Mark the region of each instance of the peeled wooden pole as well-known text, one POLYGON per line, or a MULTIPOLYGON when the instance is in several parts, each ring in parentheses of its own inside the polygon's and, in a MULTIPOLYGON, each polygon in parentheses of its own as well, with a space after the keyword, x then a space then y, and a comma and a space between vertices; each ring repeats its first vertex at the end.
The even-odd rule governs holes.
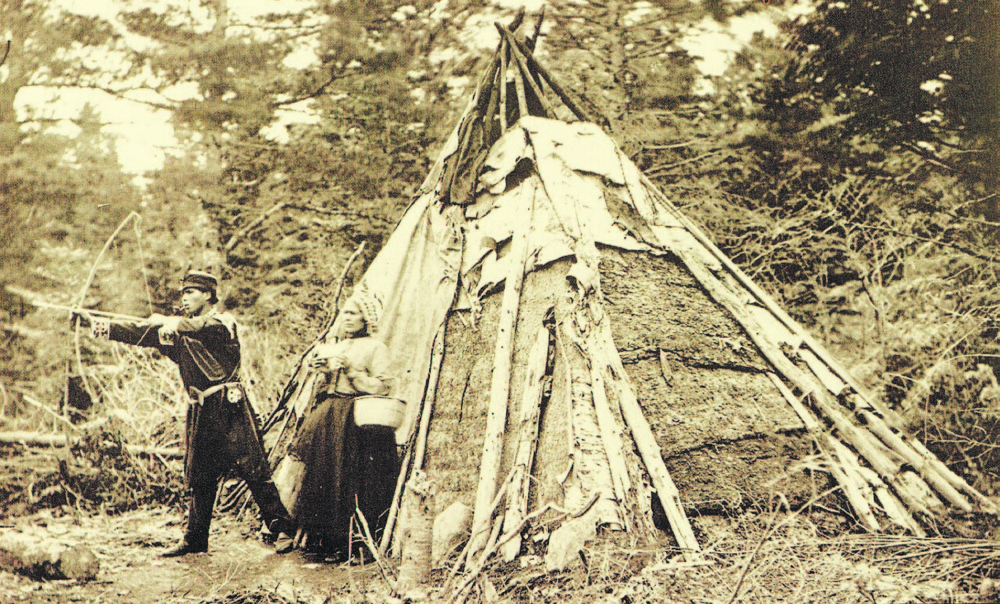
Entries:
POLYGON ((684 549, 685 557, 690 561, 701 560, 700 548, 688 518, 683 510, 678 491, 664 463, 660 448, 637 400, 614 344, 609 325, 606 321, 601 323, 600 340, 607 355, 608 373, 610 381, 617 392, 623 416, 631 432, 633 439, 670 523, 671 529, 679 548, 684 549))
MULTIPOLYGON (((465 148, 463 144, 464 136, 468 131, 469 124, 480 112, 482 90, 492 81, 500 64, 499 54, 495 54, 490 64, 484 71, 477 85, 476 92, 467 104, 450 135, 444 140, 448 141, 422 183, 416 195, 418 197, 431 192, 438 186, 443 185, 438 191, 443 191, 450 195, 451 186, 454 179, 454 173, 458 163, 464 155, 465 148), (456 143, 454 149, 448 146, 453 137, 456 143)), ((516 31, 523 21, 525 12, 522 6, 508 27, 512 31, 516 31)))
POLYGON ((893 522, 911 531, 917 536, 922 537, 926 534, 901 503, 889 490, 875 471, 861 466, 856 455, 842 443, 831 435, 825 434, 825 446, 819 439, 824 432, 823 428, 812 414, 785 385, 775 373, 768 372, 768 376, 806 425, 807 429, 817 440, 817 445, 834 477, 842 487, 849 502, 868 530, 877 531, 881 529, 871 510, 872 496, 878 499, 884 512, 893 522), (838 463, 851 470, 849 475, 838 463), (836 453, 837 459, 832 456, 827 447, 836 453))
MULTIPOLYGON (((415 442, 413 448, 408 448, 403 460, 397 482, 379 549, 380 553, 385 554, 391 541, 396 538, 394 531, 398 518, 403 491, 407 476, 410 474, 411 462, 413 470, 422 470, 430 421, 433 409, 443 356, 446 323, 442 323, 437 331, 433 340, 429 373, 422 403, 419 427, 413 435, 415 442)), ((394 548, 394 552, 398 552, 398 548, 394 548)))
POLYGON ((927 498, 925 493, 914 489, 902 479, 902 464, 892 459, 890 451, 878 443, 874 436, 868 436, 841 414, 831 401, 829 394, 825 391, 813 393, 813 403, 833 424, 838 433, 858 452, 911 509, 931 515, 935 509, 943 507, 940 501, 933 497, 927 498))
POLYGON ((901 527, 910 530, 916 537, 925 537, 926 533, 909 512, 906 507, 891 491, 880 478, 877 473, 869 468, 862 466, 858 469, 873 487, 876 497, 882 509, 891 520, 901 527))
POLYGON ((444 353, 446 321, 438 329, 433 340, 431 356, 431 364, 421 414, 415 449, 414 469, 422 470, 423 466, 430 420, 433 413, 433 405, 436 399, 436 393, 444 353))
MULTIPOLYGON (((457 575, 463 564, 468 569, 475 556, 482 553, 483 547, 478 552, 474 552, 472 546, 474 545, 470 539, 466 544, 459 556, 458 560, 453 567, 448 579, 446 582, 446 588, 457 575)), ((514 471, 511 470, 502 483, 496 495, 487 508, 486 513, 488 520, 492 519, 494 513, 505 498, 507 494, 507 488, 514 476, 514 471)), ((482 543, 483 546, 489 541, 487 537, 482 543)), ((492 525, 494 529, 499 523, 492 525)))
POLYGON ((890 519, 900 526, 909 530, 919 537, 927 536, 925 531, 915 520, 904 505, 900 501, 889 489, 876 472, 870 468, 862 466, 856 453, 852 451, 842 442, 832 436, 828 436, 830 446, 846 464, 850 466, 856 474, 871 487, 883 510, 890 519))
POLYGON ((765 373, 802 421, 806 428, 811 433, 818 434, 823 432, 823 426, 813 414, 809 411, 780 378, 772 370, 765 373))
MULTIPOLYGON (((959 492, 964 493, 977 502, 982 510, 991 514, 997 514, 997 507, 993 502, 948 468, 943 462, 927 449, 919 439, 909 437, 904 434, 900 434, 890 425, 862 398, 860 402, 866 405, 856 404, 855 409, 856 413, 868 413, 866 420, 876 434, 885 435, 883 440, 898 441, 901 451, 913 451, 920 457, 911 459, 907 453, 908 462, 919 468, 924 467, 929 471, 933 470, 944 481, 959 492)), ((939 489, 938 489, 947 498, 952 499, 939 489)))
MULTIPOLYGON (((494 139, 494 123, 498 113, 500 101, 501 70, 499 66, 495 74, 495 79, 491 87, 490 97, 482 119, 482 140, 480 144, 486 149, 490 148, 493 142, 503 134, 501 130, 494 139)), ((478 178, 479 166, 473 165, 469 171, 469 175, 474 178, 478 178)))
POLYGON ((521 51, 509 30, 503 26, 497 23, 495 25, 503 38, 507 41, 509 47, 519 67, 520 75, 527 83, 535 96, 539 101, 544 117, 549 117, 554 114, 549 104, 531 73, 524 55, 521 51))
POLYGON ((514 70, 514 78, 516 96, 518 103, 518 118, 524 117, 529 114, 527 104, 524 82, 518 70, 514 70))
POLYGON ((913 449, 886 425, 870 412, 866 410, 860 410, 858 414, 868 428, 888 446, 901 455, 936 491, 957 507, 966 512, 971 512, 973 508, 966 498, 962 495, 938 473, 937 469, 931 466, 918 452, 913 449))
POLYGON ((397 593, 412 600, 419 599, 412 596, 429 585, 431 569, 431 551, 436 489, 435 484, 422 472, 417 470, 407 482, 403 505, 406 509, 406 522, 402 532, 402 555, 396 589, 397 593))
POLYGON ((859 476, 849 471, 849 466, 846 460, 839 455, 829 453, 826 457, 830 472, 840 485, 852 508, 867 530, 877 533, 881 528, 871 509, 871 507, 861 491, 856 480, 859 476))
MULTIPOLYGON (((696 224, 674 206, 649 178, 641 174, 641 181, 656 197, 664 209, 688 231, 711 255, 715 257, 746 290, 790 331, 801 339, 802 343, 812 351, 839 377, 854 390, 862 395, 866 390, 804 329, 793 319, 756 283, 751 279, 725 254, 713 242, 696 224)), ((865 399, 874 404, 874 398, 866 395, 865 399)), ((883 406, 879 405, 879 410, 884 411, 883 406)))
POLYGON ((900 480, 901 466, 891 460, 876 442, 874 435, 867 435, 848 419, 844 410, 823 385, 800 369, 771 341, 763 334, 760 325, 748 313, 743 302, 731 291, 724 286, 698 258, 685 249, 674 249, 696 279, 715 301, 722 305, 744 329, 750 338, 764 356, 778 371, 803 392, 811 394, 813 405, 821 415, 831 422, 841 435, 883 478, 894 489, 905 503, 914 509, 929 514, 932 508, 940 506, 940 502, 935 498, 928 500, 900 480))
POLYGON ((700 547, 684 511, 677 489, 670 476, 662 459, 660 449, 636 399, 630 387, 622 381, 616 379, 624 417, 631 431, 634 440, 649 474, 668 519, 679 548, 685 550, 685 557, 691 560, 699 559, 700 547))
MULTIPOLYGON (((548 328, 540 327, 534 344, 530 350, 521 403, 521 419, 518 434, 518 444, 515 456, 513 469, 514 475, 508 487, 507 508, 502 525, 508 529, 517 525, 527 514, 532 467, 537 446, 543 383, 549 350, 550 334, 548 328)), ((512 561, 520 551, 521 542, 520 535, 516 535, 502 547, 504 560, 512 561)))
POLYGON ((456 184, 459 171, 467 157, 467 153, 471 138, 477 122, 482 126, 482 121, 489 108, 493 91, 493 84, 500 66, 499 56, 494 56, 492 63, 484 73, 473 96, 473 100, 458 125, 456 135, 458 143, 454 153, 442 159, 442 172, 440 182, 444 184, 443 190, 450 200, 452 189, 456 184), (484 96, 488 86, 490 96, 484 96))
MULTIPOLYGON (((408 449, 402 461, 399 475, 398 476, 393 498, 389 511, 386 524, 379 546, 379 553, 384 556, 388 550, 389 544, 399 538, 394 534, 397 528, 397 524, 403 492, 406 482, 406 478, 409 473, 410 463, 412 456, 412 451, 408 449)), ((398 552, 398 548, 394 548, 394 555, 398 552)))
MULTIPOLYGON (((806 347, 835 375, 851 388, 867 407, 880 413, 885 419, 885 423, 900 429, 905 423, 901 417, 868 393, 866 389, 804 329, 785 312, 775 301, 724 254, 701 230, 693 221, 676 209, 648 177, 641 175, 642 182, 657 198, 665 209, 715 257, 748 291, 790 331, 801 339, 801 345, 806 347)), ((994 503, 952 471, 916 438, 909 442, 913 449, 918 453, 953 487, 976 500, 985 512, 997 515, 998 510, 994 503)))
POLYGON ((497 490, 497 478, 502 457, 503 438, 506 427, 514 339, 528 247, 528 233, 516 232, 513 237, 507 277, 505 281, 498 326, 485 434, 473 517, 471 539, 471 551, 474 555, 481 550, 488 535, 490 516, 487 509, 497 490))
POLYGON ((843 490, 849 502, 866 528, 871 531, 879 531, 881 527, 872 512, 870 503, 866 497, 863 487, 865 481, 856 473, 848 474, 841 465, 845 463, 840 454, 835 458, 830 450, 833 439, 827 434, 818 420, 797 398, 774 372, 767 372, 768 377, 800 418, 811 436, 824 462, 829 469, 831 474, 843 490))
MULTIPOLYGON (((856 392, 851 392, 852 386, 840 375, 836 373, 836 369, 825 363, 815 351, 799 348, 798 353, 812 372, 833 395, 846 398, 848 405, 853 405, 856 417, 890 449, 900 455, 919 472, 920 476, 939 494, 958 508, 966 512, 972 511, 972 504, 959 492, 963 490, 977 499, 981 504, 985 498, 969 486, 928 451, 926 456, 921 450, 922 444, 912 439, 906 439, 899 435, 872 403, 856 392)), ((995 508, 990 502, 985 509, 995 512, 995 508)), ((894 423, 903 423, 898 417, 894 423)))
POLYGON ((998 514, 998 509, 995 503, 988 498, 983 494, 975 489, 959 476, 950 470, 939 458, 929 451, 923 443, 914 438, 909 441, 912 447, 921 455, 933 466, 938 468, 939 474, 945 478, 954 487, 965 493, 977 501, 983 511, 994 515, 998 514))
POLYGON ((509 52, 506 45, 506 40, 502 39, 501 43, 500 56, 501 65, 499 75, 500 86, 499 95, 499 112, 501 131, 501 136, 506 132, 508 127, 507 120, 507 93, 508 55, 509 52))
POLYGON ((519 41, 512 37, 515 45, 521 51, 529 66, 537 72, 546 82, 552 90, 563 102, 580 121, 593 121, 590 117, 558 83, 545 68, 545 67, 536 61, 528 48, 519 41))

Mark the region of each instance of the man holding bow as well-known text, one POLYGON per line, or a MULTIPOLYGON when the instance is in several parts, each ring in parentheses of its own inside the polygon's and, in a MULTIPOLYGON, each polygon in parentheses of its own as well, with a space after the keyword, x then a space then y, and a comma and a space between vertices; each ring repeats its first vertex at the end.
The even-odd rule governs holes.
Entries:
POLYGON ((210 522, 219 481, 230 469, 246 482, 260 510, 261 518, 271 533, 277 535, 286 534, 280 543, 289 543, 293 525, 271 478, 256 419, 239 376, 241 353, 236 321, 232 314, 216 310, 218 279, 207 273, 192 270, 184 278, 181 289, 181 316, 171 317, 155 314, 142 322, 115 321, 90 316, 85 310, 73 314, 89 325, 91 337, 147 347, 155 348, 178 365, 182 381, 191 398, 186 417, 184 475, 185 485, 190 491, 187 527, 183 541, 176 547, 163 553, 163 558, 207 551, 210 522))

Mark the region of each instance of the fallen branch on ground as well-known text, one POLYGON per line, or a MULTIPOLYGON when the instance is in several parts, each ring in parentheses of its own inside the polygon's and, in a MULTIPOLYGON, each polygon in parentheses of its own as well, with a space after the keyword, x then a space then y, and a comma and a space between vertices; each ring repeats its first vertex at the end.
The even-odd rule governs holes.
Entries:
MULTIPOLYGON (((78 445, 82 439, 78 437, 72 437, 61 434, 20 431, 13 432, 0 432, 0 444, 20 444, 37 447, 63 447, 68 443, 72 446, 78 445)), ((157 456, 178 459, 183 457, 183 450, 175 447, 154 447, 125 444, 125 450, 133 454, 145 456, 157 456)))

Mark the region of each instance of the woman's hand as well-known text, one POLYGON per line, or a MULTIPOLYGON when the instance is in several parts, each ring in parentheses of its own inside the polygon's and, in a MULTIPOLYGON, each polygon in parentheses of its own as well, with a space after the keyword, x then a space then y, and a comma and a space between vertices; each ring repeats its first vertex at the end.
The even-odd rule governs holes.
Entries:
POLYGON ((329 357, 316 355, 308 362, 310 368, 326 372, 335 372, 347 366, 348 364, 346 358, 341 354, 330 356, 329 357))
POLYGON ((330 357, 329 356, 328 363, 331 371, 335 372, 336 371, 349 367, 348 359, 342 354, 338 354, 330 357))
POLYGON ((328 371, 328 358, 320 356, 313 354, 309 360, 308 365, 311 369, 324 371, 328 371))

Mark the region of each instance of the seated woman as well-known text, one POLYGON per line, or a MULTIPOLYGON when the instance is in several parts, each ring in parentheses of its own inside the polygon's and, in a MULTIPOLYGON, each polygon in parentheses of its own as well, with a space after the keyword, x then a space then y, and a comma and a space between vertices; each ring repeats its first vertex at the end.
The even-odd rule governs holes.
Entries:
POLYGON ((355 397, 361 395, 383 395, 389 391, 389 360, 386 346, 369 334, 376 330, 380 308, 376 300, 356 295, 345 303, 338 321, 341 326, 338 342, 318 346, 310 361, 310 367, 328 374, 328 383, 318 389, 312 410, 306 415, 298 436, 288 452, 303 466, 297 497, 290 510, 292 517, 306 534, 306 550, 325 553, 335 558, 346 559, 352 516, 360 509, 376 541, 383 530, 394 493, 399 467, 394 428, 382 426, 358 427, 355 423, 353 409, 355 397))

